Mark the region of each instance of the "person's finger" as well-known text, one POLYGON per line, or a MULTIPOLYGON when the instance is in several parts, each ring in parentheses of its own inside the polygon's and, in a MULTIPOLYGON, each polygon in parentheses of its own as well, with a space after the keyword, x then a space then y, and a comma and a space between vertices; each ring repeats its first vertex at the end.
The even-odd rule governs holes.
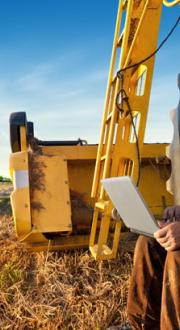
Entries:
POLYGON ((156 239, 165 237, 167 232, 167 226, 163 227, 162 229, 160 229, 154 233, 154 236, 156 239))
POLYGON ((168 219, 169 213, 169 207, 165 208, 165 209, 163 213, 163 220, 164 220, 168 219))
POLYGON ((171 245, 165 248, 167 251, 174 251, 180 248, 180 243, 175 242, 174 241, 171 245))
POLYGON ((169 241, 169 242, 164 244, 163 246, 166 250, 167 251, 172 251, 176 250, 177 247, 175 243, 173 242, 175 241, 169 241))
POLYGON ((157 221, 159 227, 162 228, 168 225, 168 222, 165 220, 160 220, 162 221, 157 221))
POLYGON ((157 238, 158 243, 161 245, 167 243, 169 239, 166 235, 165 237, 161 238, 157 238))
POLYGON ((176 221, 180 220, 180 206, 176 206, 175 209, 174 213, 175 219, 176 221))
POLYGON ((168 213, 169 217, 168 215, 168 219, 173 220, 173 219, 175 216, 175 207, 171 207, 173 208, 169 208, 168 213))
POLYGON ((174 247, 174 241, 169 239, 165 242, 161 244, 163 245, 162 246, 166 249, 169 248, 167 249, 172 248, 174 247))
POLYGON ((175 249, 175 248, 171 246, 164 249, 169 252, 171 251, 174 251, 175 249))

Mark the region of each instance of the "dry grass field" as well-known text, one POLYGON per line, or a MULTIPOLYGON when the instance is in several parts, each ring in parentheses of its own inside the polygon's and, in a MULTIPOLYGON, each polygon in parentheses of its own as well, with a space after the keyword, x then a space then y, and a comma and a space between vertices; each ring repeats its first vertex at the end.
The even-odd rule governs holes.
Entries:
POLYGON ((103 330, 114 325, 113 329, 119 329, 118 325, 126 323, 126 304, 128 284, 132 263, 132 253, 127 251, 127 242, 122 240, 118 255, 116 260, 101 262, 94 261, 89 254, 88 250, 75 251, 30 253, 17 241, 14 229, 10 206, 8 198, 1 199, 4 195, 10 191, 9 186, 1 185, 0 204, 0 313, 0 330, 11 329, 42 329, 53 330, 57 329, 78 330, 103 330))

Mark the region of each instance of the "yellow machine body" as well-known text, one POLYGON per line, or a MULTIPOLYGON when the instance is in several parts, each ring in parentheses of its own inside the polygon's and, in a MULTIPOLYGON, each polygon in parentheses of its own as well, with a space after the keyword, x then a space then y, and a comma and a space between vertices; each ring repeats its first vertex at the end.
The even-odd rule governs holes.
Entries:
MULTIPOLYGON (((115 258, 119 242, 120 233, 122 228, 122 221, 116 221, 111 218, 112 204, 101 185, 101 179, 113 176, 128 175, 137 183, 140 172, 139 189, 152 212, 157 218, 161 218, 164 208, 173 204, 173 196, 166 191, 166 182, 170 176, 171 172, 170 160, 166 157, 166 150, 167 144, 144 144, 144 138, 154 66, 154 56, 148 58, 148 56, 156 50, 163 0, 149 0, 145 1, 133 0, 126 1, 120 0, 118 8, 117 19, 104 108, 100 140, 99 145, 93 145, 83 144, 80 139, 76 144, 53 141, 40 141, 33 137, 32 123, 27 122, 25 113, 12 113, 10 120, 11 142, 12 153, 10 157, 10 171, 14 187, 11 199, 14 220, 18 237, 29 249, 36 251, 47 249, 63 249, 90 246, 90 251, 95 259, 106 259, 115 258), (108 247, 109 234, 112 239, 112 244, 108 247), (119 61, 118 69, 121 74, 117 77, 117 61, 119 61), (120 57, 117 53, 120 48, 120 57), (147 57, 146 61, 140 61, 147 57), (127 66, 132 66, 127 70, 127 66)), ((174 1, 170 3, 166 0, 165 4, 171 6, 180 2, 174 1)))
MULTIPOLYGON (((24 151, 12 153, 10 157, 10 170, 14 185, 14 190, 11 196, 11 200, 16 230, 19 240, 25 244, 27 248, 36 251, 48 249, 70 249, 88 246, 93 214, 95 200, 91 198, 91 191, 98 145, 87 145, 85 146, 74 146, 42 147, 41 152, 24 151), (29 181, 29 186, 18 188, 18 184, 16 176, 17 171, 22 172, 27 170, 29 181)), ((142 159, 142 180, 139 188, 148 204, 148 205, 157 218, 161 217, 164 207, 172 205, 172 195, 166 191, 166 181, 170 175, 170 163, 165 155, 166 144, 144 144, 142 159)), ((114 229, 112 225, 112 234, 114 229)))
MULTIPOLYGON (((101 179, 112 177, 127 175, 131 177, 134 182, 139 188, 143 187, 143 175, 141 174, 142 160, 144 150, 144 139, 150 96, 153 75, 155 56, 159 31, 160 22, 163 0, 155 0, 139 1, 137 0, 125 1, 120 0, 118 10, 110 67, 105 100, 100 139, 97 155, 94 178, 92 188, 92 196, 96 201, 94 211, 92 227, 90 238, 90 251, 95 259, 110 259, 116 257, 120 237, 122 222, 117 219, 115 226, 113 242, 109 246, 109 237, 112 220, 111 215, 113 207, 111 201, 105 192, 101 184, 101 179), (103 211, 100 228, 98 222, 99 216, 103 211)), ((146 189, 151 191, 152 187, 147 185, 146 189)), ((147 195, 150 193, 143 191, 147 195)))

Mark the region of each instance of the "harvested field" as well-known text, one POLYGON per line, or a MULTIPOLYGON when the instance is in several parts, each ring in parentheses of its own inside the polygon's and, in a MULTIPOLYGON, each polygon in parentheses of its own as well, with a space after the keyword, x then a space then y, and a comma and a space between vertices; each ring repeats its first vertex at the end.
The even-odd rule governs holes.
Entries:
POLYGON ((0 212, 0 246, 1 250, 0 261, 0 329, 45 329, 53 330, 57 329, 68 330, 104 329, 126 323, 127 318, 125 309, 126 303, 128 285, 132 262, 132 253, 127 251, 127 244, 121 241, 121 246, 116 260, 101 262, 94 261, 87 250, 76 251, 30 253, 17 241, 10 211, 8 199, 5 199, 0 212))
POLYGON ((9 197, 9 195, 13 189, 12 184, 10 183, 0 182, 0 198, 4 197, 6 197, 4 196, 9 197))

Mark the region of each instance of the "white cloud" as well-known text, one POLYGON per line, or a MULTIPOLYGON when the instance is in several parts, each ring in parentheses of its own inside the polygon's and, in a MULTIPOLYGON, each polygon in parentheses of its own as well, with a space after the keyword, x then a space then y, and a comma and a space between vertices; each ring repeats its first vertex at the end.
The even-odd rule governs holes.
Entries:
POLYGON ((25 92, 32 91, 38 91, 43 88, 44 88, 45 85, 49 75, 53 72, 53 68, 52 65, 48 64, 44 64, 44 65, 37 66, 30 72, 26 74, 22 77, 18 78, 16 82, 18 87, 23 91, 27 91, 25 92))
POLYGON ((68 79, 60 76, 57 80, 57 72, 59 72, 62 66, 62 63, 51 63, 53 64, 47 63, 48 64, 39 65, 30 72, 17 79, 14 83, 17 92, 21 93, 24 99, 24 95, 34 97, 35 101, 38 97, 39 101, 41 97, 46 98, 46 100, 61 100, 66 98, 70 98, 78 96, 88 92, 88 90, 101 82, 106 81, 108 72, 104 69, 96 70, 88 70, 78 75, 76 71, 69 74, 68 79))
MULTIPOLYGON (((9 113, 16 111, 27 111, 28 120, 33 121, 35 126, 35 133, 38 139, 51 140, 55 139, 64 140, 74 140, 78 138, 86 139, 90 143, 98 143, 99 139, 107 77, 107 71, 103 69, 85 72, 78 77, 73 75, 70 80, 54 80, 50 82, 50 76, 53 75, 56 66, 52 64, 45 64, 36 68, 31 72, 25 74, 17 80, 17 95, 15 92, 11 96, 11 90, 9 91, 7 83, 4 85, 0 82, 0 162, 0 174, 8 175, 9 137, 9 113)), ((172 131, 172 125, 169 118, 169 111, 173 108, 177 106, 179 95, 176 85, 176 75, 169 75, 154 79, 152 90, 152 94, 146 132, 146 142, 166 142, 171 141, 172 131)))
MULTIPOLYGON (((97 89, 98 84, 105 78, 105 70, 86 72, 78 78, 73 76, 69 83, 67 80, 59 81, 54 80, 51 84, 48 78, 55 70, 55 66, 49 64, 36 67, 32 72, 26 74, 14 81, 13 85, 14 91, 6 85, 0 93, 0 119, 0 174, 8 175, 8 161, 10 149, 9 134, 9 116, 11 112, 22 111, 27 111, 28 120, 34 122, 36 135, 39 139, 50 140, 56 139, 63 140, 74 140, 80 137, 88 140, 92 143, 98 140, 101 119, 103 108, 103 93, 105 93, 102 86, 94 93, 93 89, 97 89)), ((9 82, 10 86, 13 83, 9 82)))

